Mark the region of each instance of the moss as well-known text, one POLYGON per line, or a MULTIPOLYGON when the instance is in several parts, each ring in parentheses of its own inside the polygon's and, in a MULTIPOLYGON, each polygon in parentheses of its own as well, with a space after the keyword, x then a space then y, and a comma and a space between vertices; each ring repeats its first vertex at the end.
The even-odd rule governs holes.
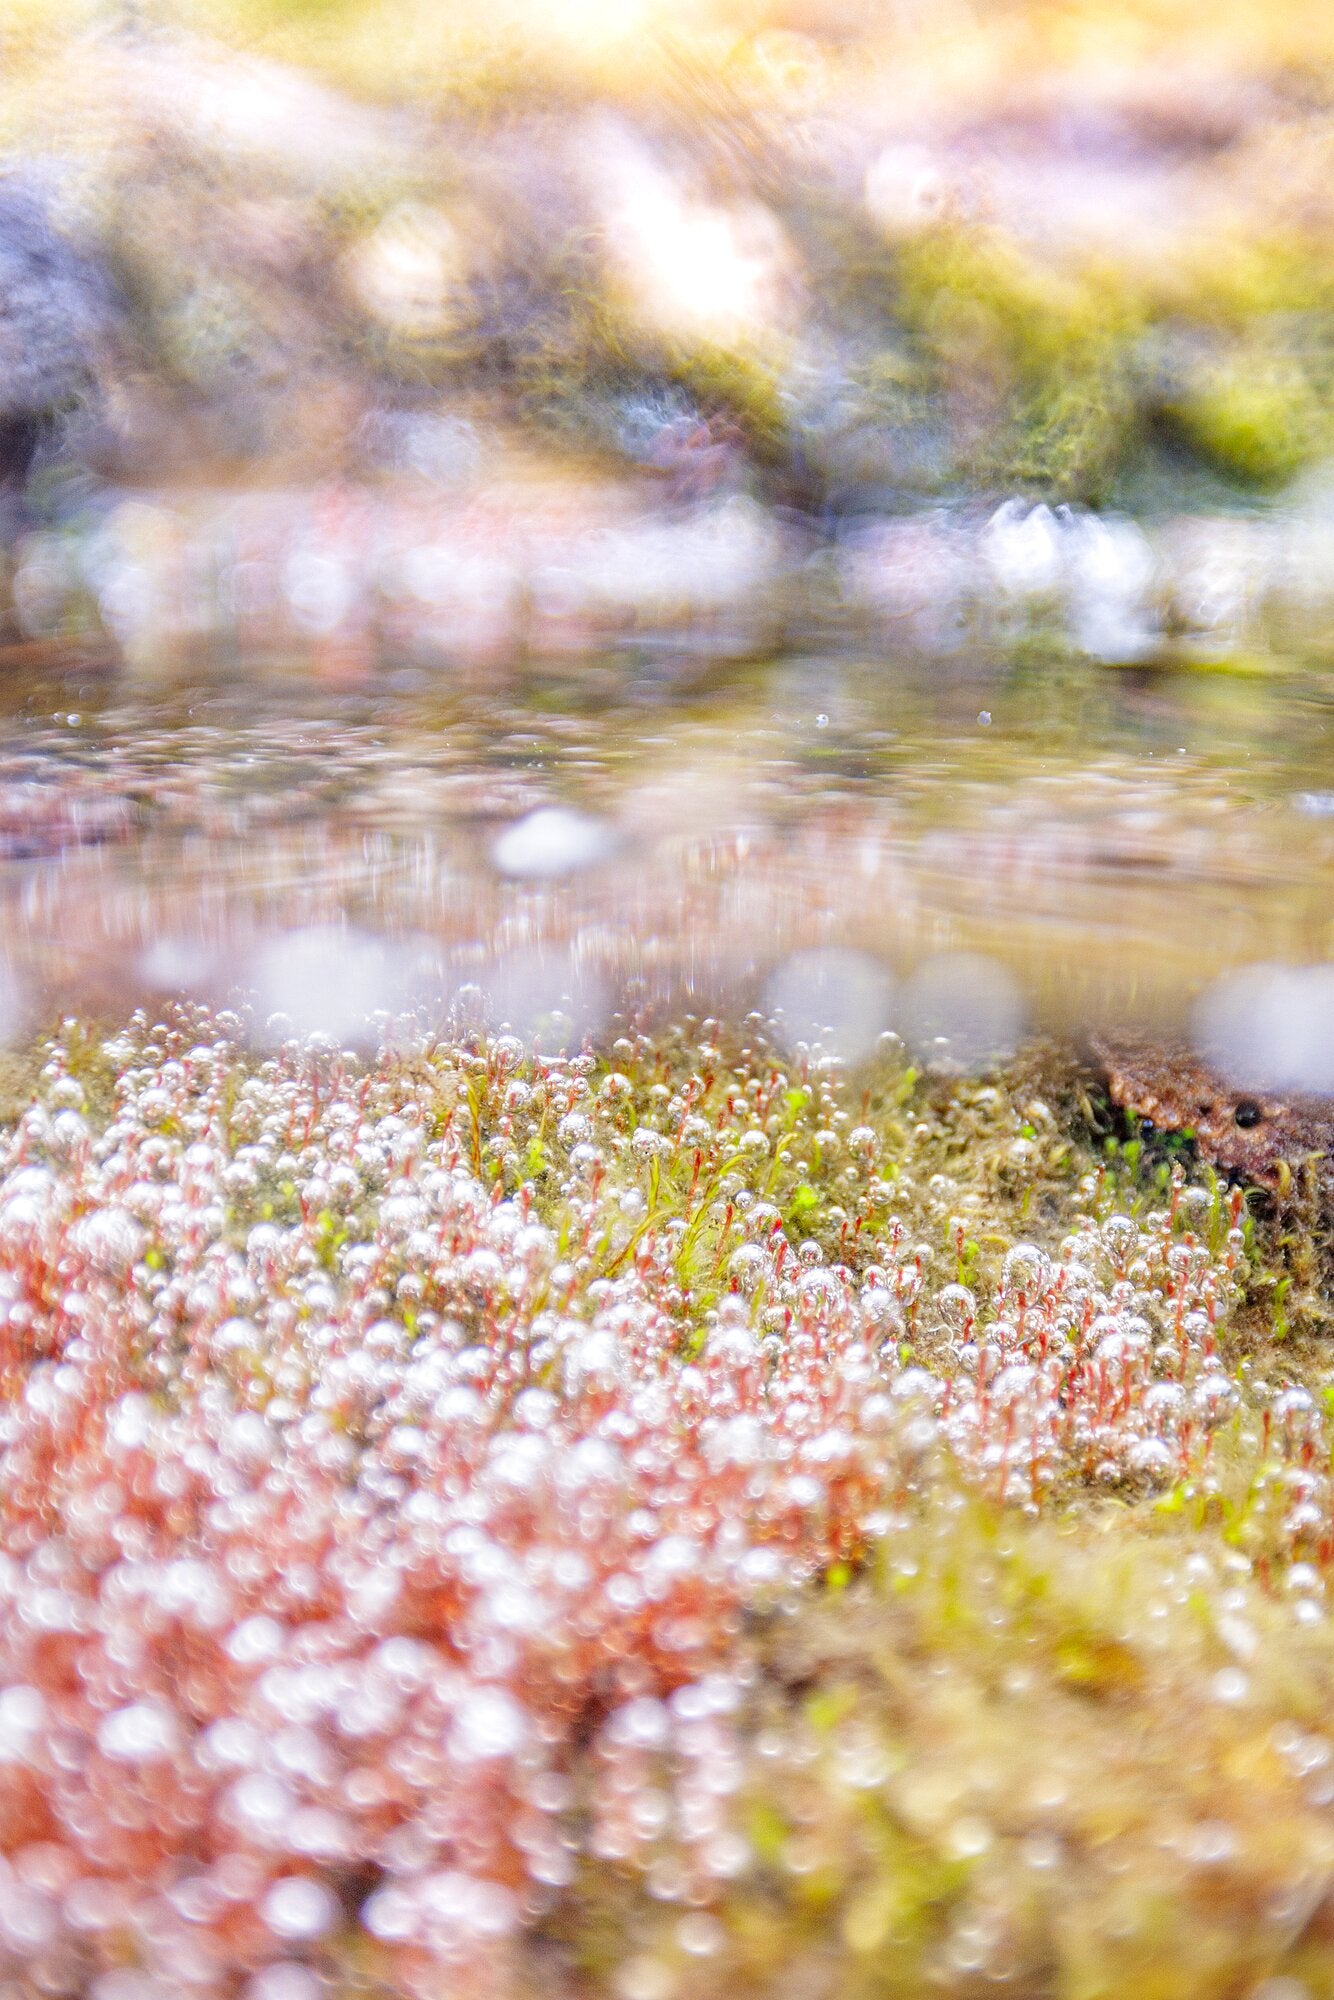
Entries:
MULTIPOLYGON (((1334 1556, 1325 1429, 1334 1396, 1327 1345, 1293 1302, 1322 1298, 1324 1226, 1310 1188, 1244 1223, 1232 1192, 1192 1161, 1186 1138, 1146 1144, 1117 1126, 1093 1079, 1066 1050, 1035 1046, 989 1077, 922 1076, 892 1047, 856 1073, 814 1052, 781 1055, 753 1016, 735 1029, 693 1019, 643 1032, 631 1023, 604 1048, 545 1069, 507 1042, 467 1034, 377 1065, 363 1079, 381 1118, 412 1098, 457 1142, 460 1164, 551 1227, 576 1317, 658 1240, 683 1362, 693 1362, 734 1283, 738 1217, 750 1217, 752 1244, 785 1219, 792 1255, 866 1276, 892 1250, 984 1295, 1016 1242, 1057 1245, 1086 1218, 1091 1257, 1106 1219, 1143 1245, 1126 1216, 1157 1230, 1167 1257, 1215 1259, 1240 1239, 1249 1297, 1219 1318, 1212 1381, 1234 1411, 1185 1452, 1173 1484, 1070 1474, 1001 1507, 948 1436, 946 1397, 874 1504, 875 1537, 837 1545, 804 1587, 733 1618, 705 1676, 728 1722, 720 1745, 690 1717, 650 1769, 612 1770, 642 1792, 654 1836, 641 1850, 593 1852, 589 1832, 610 1767, 597 1693, 562 1770, 572 1873, 520 1947, 533 1992, 562 1967, 584 1993, 786 1996, 794 1991, 882 2000, 933 1990, 967 2000, 987 1981, 1045 2000, 1141 1993, 1223 2000, 1279 1974, 1334 1988, 1334 1935, 1320 1901, 1334 1855, 1326 1717, 1334 1700, 1334 1630, 1321 1602, 1334 1556), (1292 1511, 1306 1493, 1324 1497, 1306 1528, 1292 1511)), ((220 1043, 229 1150, 248 1142, 267 1102, 272 1165, 229 1193, 228 1240, 271 1211, 299 1221, 291 1170, 325 1098, 290 1092, 292 1053, 266 1062, 220 1043)), ((90 1026, 63 1022, 30 1086, 52 1109, 82 1094, 93 1127, 125 1112, 113 1099, 117 1070, 186 1057, 209 1017, 189 1014, 106 1039, 90 1026)), ((930 1366, 943 1392, 966 1385, 968 1347, 940 1294, 891 1333, 897 1363, 930 1366)), ((485 1327, 486 1311, 446 1265, 423 1283, 407 1242, 378 1268, 410 1335, 419 1306, 485 1327)), ((375 1190, 334 1206, 327 1186, 306 1224, 311 1267, 337 1278, 352 1250, 381 1236, 375 1190)), ((258 1407, 271 1392, 258 1357, 241 1350, 234 1362, 258 1407)), ((365 1103, 351 1059, 326 1055, 341 1089, 365 1103)), ((810 1339, 779 1312, 766 1339, 810 1339)), ((145 1263, 170 1270, 170 1247, 152 1243, 145 1263)), ((1027 1312, 1021 1279, 1007 1311, 1027 1312)))
POLYGON ((1295 360, 1243 349, 1208 368, 1182 399, 1169 406, 1167 414, 1183 438, 1208 462, 1242 484, 1265 488, 1282 487, 1319 453, 1328 436, 1325 411, 1304 368, 1295 360))
POLYGON ((997 1978, 1037 2000, 1074 1994, 1105 2000, 1130 1992, 1218 2000, 1301 1966, 1322 1993, 1334 1975, 1330 1943, 1303 1930, 1284 1894, 1325 1866, 1325 1812, 1303 1767, 1334 1689, 1334 1650, 1327 1625, 1293 1628, 1289 1611, 1187 1524, 1139 1541, 1114 1517, 1023 1524, 974 1502, 897 1517, 879 1569, 838 1598, 752 1634, 742 1650, 752 1680, 742 1737, 755 1751, 745 1811, 757 1865, 717 1900, 724 1940, 709 1959, 691 1962, 676 1943, 677 1915, 655 1906, 632 1876, 603 1867, 584 1877, 552 1926, 577 1956, 612 1971, 630 1955, 688 1977, 691 1996, 789 1993, 801 1967, 801 1990, 876 2000, 933 1990, 968 1996, 997 1978), (1242 1702, 1210 1693, 1230 1660, 1213 1621, 1224 1593, 1257 1647, 1242 1702))
POLYGON ((727 416, 738 426, 753 457, 763 466, 782 463, 787 440, 787 418, 782 395, 781 372, 775 358, 758 348, 727 347, 706 343, 666 349, 666 373, 696 400, 703 412, 727 416))
MULTIPOLYGON (((1098 10, 1030 4, 973 23, 960 69, 921 25, 903 34, 864 6, 841 11, 837 33, 793 37, 760 8, 713 4, 679 22, 654 1, 636 34, 581 35, 556 8, 404 4, 390 37, 368 0, 186 0, 180 18, 234 46, 312 67, 361 97, 417 101, 422 133, 366 169, 361 146, 324 177, 348 226, 399 195, 429 201, 451 187, 482 192, 487 270, 439 341, 394 340, 334 288, 311 289, 347 237, 325 194, 287 189, 309 235, 301 271, 286 281, 216 222, 236 202, 264 196, 263 177, 235 156, 219 178, 201 148, 179 143, 166 184, 164 138, 110 158, 80 130, 62 138, 95 188, 124 211, 97 224, 108 262, 128 272, 127 295, 142 355, 187 396, 200 375, 226 395, 238 356, 254 353, 265 377, 308 378, 311 351, 362 388, 460 388, 601 457, 616 449, 605 404, 669 380, 734 427, 762 487, 813 509, 881 504, 886 492, 1008 487, 1060 499, 1185 507, 1271 494, 1328 447, 1334 348, 1323 77, 1330 31, 1309 9, 1284 6, 1272 21, 1248 0, 1203 23, 1179 8, 1098 10), (623 315, 596 254, 601 218, 577 172, 580 124, 609 116, 633 125, 669 168, 723 198, 762 202, 779 219, 792 251, 792 353, 675 347, 623 315), (1065 165, 1030 92, 1034 71, 1047 74, 1053 128, 1084 102, 1081 78, 1107 59, 1107 33, 1121 50, 1112 70, 1162 69, 1153 92, 1112 85, 1137 162, 1170 194, 1177 165, 1189 183, 1215 160, 1219 191, 1187 241, 1138 232, 1094 255, 1059 220, 1047 237, 1023 216, 1002 228, 967 213, 971 130, 1033 168, 1034 204, 1065 165), (847 151, 810 147, 819 120, 858 119, 867 73, 900 79, 904 100, 930 106, 921 141, 961 186, 947 219, 901 239, 877 229, 863 198, 864 133, 847 151), (1169 384, 1145 378, 1143 339, 1183 328, 1200 343, 1208 364, 1169 384), (1201 60, 1254 87, 1220 89, 1217 108, 1174 84, 1201 60), (555 147, 553 186, 514 170, 515 150, 555 147), (183 280, 207 237, 210 267, 201 297, 183 280), (799 373, 814 356, 815 408, 803 415, 799 373)), ((0 127, 17 150, 48 148, 62 50, 78 48, 84 0, 43 7, 21 0, 5 42, 15 85, 0 101, 0 127)))
MULTIPOLYGON (((683 1920, 634 1868, 586 1866, 545 1929, 602 1992, 622 1990, 627 1964, 647 1983, 700 1997, 808 1992, 880 2000, 932 1990, 968 1996, 998 1978, 1029 1995, 1110 2000, 1126 1992, 1220 2000, 1267 1978, 1303 1977, 1318 1994, 1334 1988, 1334 1936, 1326 1937, 1316 1888, 1289 1903, 1295 1883, 1322 1880, 1328 1851, 1323 1723, 1334 1693, 1334 1629, 1312 1601, 1278 1589, 1286 1488, 1253 1403, 1217 1438, 1210 1477, 1163 1493, 1100 1499, 1086 1490, 1031 1518, 993 1507, 936 1472, 893 1517, 871 1570, 814 1589, 790 1614, 751 1628, 729 1669, 750 1692, 737 1731, 747 1781, 738 1809, 752 1861, 711 1900, 717 1929, 702 1961, 682 1948, 683 1920)), ((864 1107, 893 1148, 914 1228, 931 1229, 931 1198, 984 1202, 971 1253, 983 1265, 1041 1210, 1057 1229, 1092 1191, 1095 1204, 1140 1213, 1161 1202, 1190 1144, 1122 1142, 1091 1079, 1055 1050, 1043 1050, 990 1081, 956 1084, 879 1071, 864 1107), (1015 1173, 1011 1134, 1031 1148, 1015 1173)), ((1317 1216, 1293 1203, 1246 1226, 1253 1259, 1250 1301, 1225 1345, 1224 1364, 1244 1384, 1261 1371, 1331 1398, 1327 1350, 1309 1331, 1287 1330, 1279 1370, 1273 1292, 1311 1247, 1317 1216)), ((1197 1173, 1200 1231, 1220 1240, 1236 1214, 1225 1185, 1197 1173)), ((826 1199, 830 1162, 813 1164, 788 1204, 817 1215, 826 1199)), ((793 1103, 793 1138, 809 1141, 807 1102, 793 1103)))
POLYGON ((943 390, 955 400, 956 451, 972 477, 1074 499, 1102 501, 1133 434, 1136 418, 1130 357, 1143 328, 1143 306, 1132 285, 1104 274, 1060 272, 1041 266, 997 232, 948 224, 924 233, 902 249, 899 276, 901 309, 908 327, 934 360, 943 390))

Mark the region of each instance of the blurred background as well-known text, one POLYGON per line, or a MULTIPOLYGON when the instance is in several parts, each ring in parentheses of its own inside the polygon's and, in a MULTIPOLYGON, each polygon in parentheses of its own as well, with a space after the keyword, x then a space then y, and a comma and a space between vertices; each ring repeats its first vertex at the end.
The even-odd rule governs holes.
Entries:
POLYGON ((1252 961, 1326 958, 1334 824, 1327 672, 1334 646, 1334 20, 1320 4, 805 0, 495 0, 203 0, 189 5, 11 0, 0 28, 1 814, 16 989, 104 1002, 134 990, 219 990, 281 929, 427 940, 450 990, 514 954, 555 953, 537 987, 624 985, 746 1004, 782 971, 774 950, 856 952, 900 982, 943 954, 994 967, 1007 1021, 1181 1020, 1211 980, 1252 961))
POLYGON ((59 337, 6 388, 10 414, 70 418, 80 362, 99 390, 44 446, 49 506, 61 472, 192 480, 402 472, 459 489, 484 469, 644 478, 673 498, 737 491, 822 522, 903 509, 927 496, 995 491, 1137 510, 1224 504, 1289 488, 1329 453, 1331 149, 1328 9, 1304 4, 997 4, 671 4, 658 0, 369 5, 360 0, 129 5, 103 0, 14 0, 3 35, 4 248, 13 264, 49 225, 88 260, 61 273, 68 312, 59 337))

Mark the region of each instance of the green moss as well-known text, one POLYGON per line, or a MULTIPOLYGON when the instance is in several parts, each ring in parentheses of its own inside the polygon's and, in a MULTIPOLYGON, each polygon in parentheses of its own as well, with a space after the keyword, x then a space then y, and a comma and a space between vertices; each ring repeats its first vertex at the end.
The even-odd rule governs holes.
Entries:
POLYGON ((782 462, 787 438, 787 417, 782 395, 781 372, 775 357, 756 347, 726 347, 707 342, 666 349, 666 374, 693 397, 705 413, 728 416, 738 426, 752 455, 762 466, 782 462))
POLYGON ((1042 267, 997 232, 947 226, 923 233, 904 248, 899 266, 900 301, 906 323, 934 360, 943 391, 955 401, 956 448, 970 475, 1092 503, 1104 499, 1137 422, 1130 357, 1144 324, 1142 303, 1127 280, 1092 272, 1079 274, 1042 267))
POLYGON ((1168 410, 1181 436, 1210 463, 1242 484, 1268 488, 1283 486, 1319 452, 1329 433, 1324 408, 1303 366, 1291 359, 1243 350, 1203 371, 1202 379, 1168 410))
POLYGON ((1334 1949, 1290 1919, 1283 1889, 1324 1866, 1325 1815, 1302 1768, 1334 1690, 1334 1646, 1328 1626, 1298 1625, 1246 1570, 1186 1524, 1138 1541, 1112 1516, 1026 1524, 964 1501, 896 1517, 879 1570, 839 1597, 753 1634, 740 1649, 751 1684, 740 1733, 754 1754, 743 1809, 755 1865, 716 1897, 722 1940, 709 1958, 690 1960, 677 1943, 678 1912, 661 1908, 628 1870, 590 1869, 551 1926, 586 1965, 599 1963, 607 1992, 626 1958, 670 1968, 698 2000, 807 1990, 859 2000, 902 2000, 926 1990, 968 1996, 997 1980, 1038 2000, 1116 2000, 1128 1992, 1218 2000, 1301 1966, 1322 1994, 1334 1976, 1334 1949), (1224 1595, 1256 1646, 1240 1702, 1212 1692, 1232 1658, 1216 1627, 1224 1595), (957 1615, 961 1576, 970 1616, 957 1615))
MULTIPOLYGON (((704 1959, 682 1949, 683 1917, 633 1867, 590 1863, 553 1915, 546 1935, 583 1966, 598 1993, 623 1990, 624 1968, 694 2000, 808 1991, 860 2000, 904 2000, 927 1989, 966 1997, 999 1980, 1037 2000, 1114 2000, 1131 1991, 1173 2000, 1224 2000, 1271 1977, 1303 1977, 1315 1994, 1334 1990, 1334 1942, 1288 1920, 1285 1893, 1326 1866, 1323 1724, 1334 1696, 1334 1626, 1272 1585, 1285 1560, 1281 1521, 1291 1495, 1250 1402, 1214 1443, 1209 1473, 1162 1495, 1072 1493, 1028 1519, 963 1492, 937 1463, 893 1516, 871 1569, 811 1591, 793 1613, 753 1627, 729 1667, 748 1692, 737 1735, 747 1779, 737 1809, 752 1859, 710 1896, 717 1929, 704 1959)), ((898 1168, 896 1183, 912 1228, 938 1228, 940 1203, 979 1204, 968 1251, 985 1267, 1023 1221, 1059 1231, 1076 1206, 1142 1213, 1161 1203, 1174 1169, 1191 1164, 1189 1141, 1142 1143, 1106 1130, 1112 1115, 1079 1068, 1048 1049, 987 1082, 924 1083, 890 1067, 870 1078, 864 1108, 898 1168)), ((1296 1199, 1245 1227, 1253 1255, 1250 1303, 1222 1344, 1220 1363, 1244 1385, 1255 1372, 1333 1394, 1326 1350, 1307 1327, 1275 1347, 1274 1291, 1316 1247, 1317 1215, 1296 1199)), ((1219 1245, 1237 1216, 1226 1185, 1196 1169, 1190 1213, 1202 1240, 1219 1245)), ((808 1158, 816 1152, 808 1119, 829 1116, 819 1077, 788 1097, 791 1138, 808 1158)), ((815 1216, 838 1193, 833 1161, 812 1163, 787 1202, 815 1216)))

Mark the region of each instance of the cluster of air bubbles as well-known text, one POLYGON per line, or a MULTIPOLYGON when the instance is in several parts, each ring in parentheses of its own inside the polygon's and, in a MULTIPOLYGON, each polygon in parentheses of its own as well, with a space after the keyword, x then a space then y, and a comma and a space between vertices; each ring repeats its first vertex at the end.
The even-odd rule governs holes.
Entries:
MULTIPOLYGON (((226 1978, 336 1961, 350 1933, 403 1991, 437 1991, 441 1978, 482 1976, 571 1879, 579 1849, 564 1773, 589 1688, 680 1699, 717 1669, 741 1614, 866 1543, 884 1487, 901 1479, 892 1362, 867 1343, 852 1276, 785 1254, 778 1220, 720 1198, 732 1142, 758 1174, 770 1151, 762 1130, 698 1113, 714 1085, 699 1071, 659 1098, 632 1050, 629 1077, 580 1054, 530 1059, 515 1035, 366 1069, 331 1042, 248 1065, 238 1053, 239 1020, 193 1013, 171 1026, 139 1022, 104 1051, 117 1079, 110 1119, 96 1119, 62 1049, 53 1049, 38 1100, 18 1123, 0 1184, 6 1287, 0 1349, 7 1412, 0 1438, 6 1505, 0 1549, 0 1851, 17 1865, 37 1842, 59 1851, 37 1925, 9 1922, 5 1948, 27 1974, 59 1950, 86 1984, 115 1970, 128 1946, 146 1976, 219 1992, 226 1978), (758 1287, 691 1307, 693 1259, 723 1265, 744 1236, 763 1264, 758 1287), (641 1190, 682 1172, 698 1181, 677 1228, 655 1229, 641 1190)), ((707 1869, 745 1858, 720 1820, 707 1843, 707 1869)))
POLYGON ((1015 1246, 1005 1258, 999 1287, 985 1310, 963 1284, 946 1287, 935 1307, 957 1363, 941 1416, 956 1453, 1006 1501, 1034 1500, 1072 1472, 1095 1481, 1166 1486, 1189 1475, 1212 1430, 1237 1412, 1238 1395, 1219 1358, 1218 1333, 1239 1294, 1244 1244, 1237 1214, 1219 1256, 1180 1225, 1209 1200, 1204 1190, 1176 1187, 1171 1203, 1140 1225, 1121 1215, 1085 1220, 1053 1259, 1031 1245, 1015 1246))

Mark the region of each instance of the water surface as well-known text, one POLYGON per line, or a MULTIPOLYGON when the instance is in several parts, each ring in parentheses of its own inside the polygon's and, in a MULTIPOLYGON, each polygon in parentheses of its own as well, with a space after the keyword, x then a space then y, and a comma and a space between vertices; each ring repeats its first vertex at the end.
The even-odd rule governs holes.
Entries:
POLYGON ((462 986, 480 986, 500 1013, 567 1004, 588 1028, 623 998, 741 1011, 762 1000, 793 953, 859 953, 901 986, 925 961, 982 954, 1033 1025, 1070 1030, 1123 1019, 1177 1022, 1220 974, 1255 961, 1334 959, 1334 700, 1328 680, 1278 658, 1256 674, 1112 669, 1032 643, 962 658, 786 656, 737 664, 661 646, 577 663, 362 672, 351 686, 242 663, 138 684, 113 669, 8 679, 0 691, 0 879, 6 956, 25 1019, 54 1007, 104 1009, 181 990, 219 1001, 251 990, 270 1001, 275 948, 294 933, 343 934, 370 998, 446 1001, 462 986))

